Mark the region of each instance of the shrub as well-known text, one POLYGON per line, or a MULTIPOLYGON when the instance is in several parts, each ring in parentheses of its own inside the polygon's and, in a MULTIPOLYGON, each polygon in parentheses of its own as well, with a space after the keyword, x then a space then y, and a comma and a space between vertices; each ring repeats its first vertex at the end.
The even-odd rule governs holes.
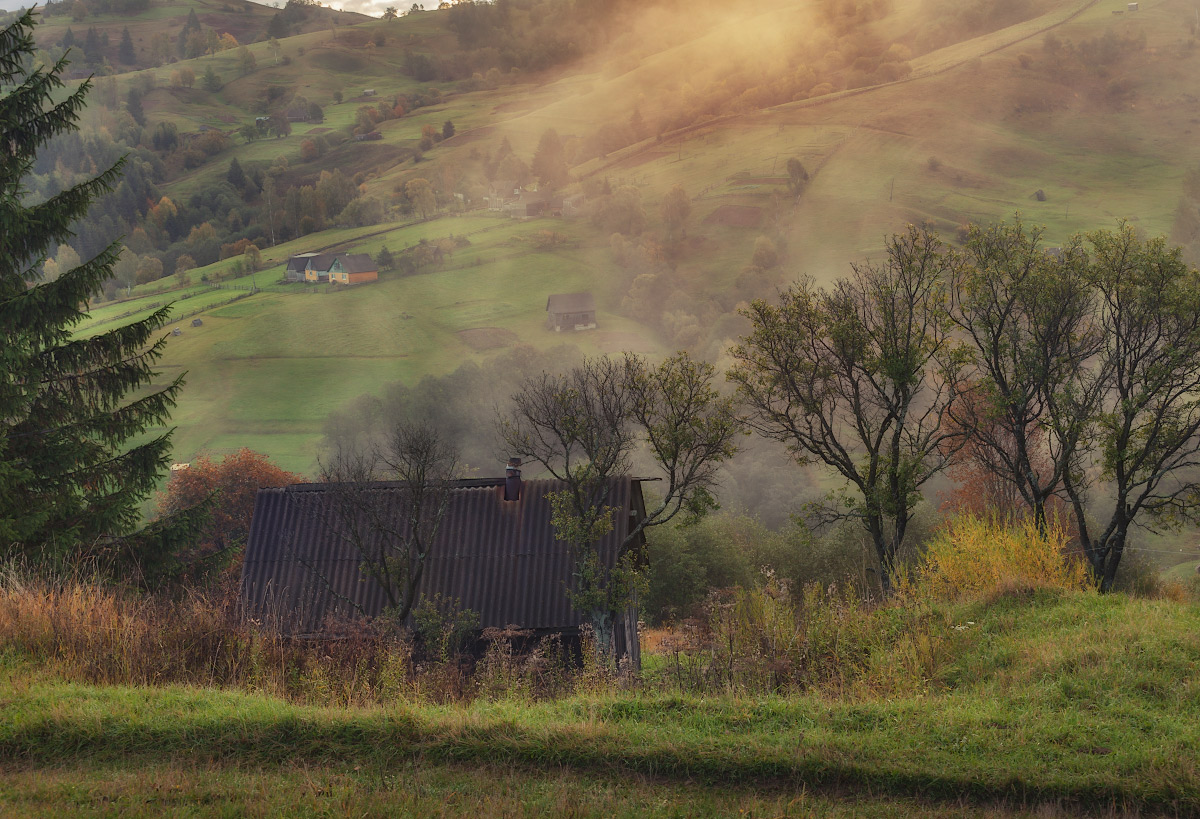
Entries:
POLYGON ((855 592, 835 586, 825 588, 809 583, 798 597, 791 595, 789 584, 768 570, 757 587, 723 589, 710 594, 705 617, 684 622, 661 642, 659 654, 666 654, 656 673, 647 674, 649 687, 676 688, 680 693, 789 694, 818 688, 830 692, 871 690, 881 694, 921 691, 945 663, 947 626, 944 618, 919 601, 908 599, 877 607, 863 603, 855 592))
POLYGON ((917 583, 936 597, 956 597, 966 594, 996 592, 1014 588, 1047 587, 1066 589, 1082 589, 1091 585, 1084 562, 1067 555, 1068 535, 1063 525, 1057 521, 1050 524, 1044 536, 1032 521, 1015 524, 992 518, 963 515, 950 520, 943 531, 929 543, 917 572, 917 583))

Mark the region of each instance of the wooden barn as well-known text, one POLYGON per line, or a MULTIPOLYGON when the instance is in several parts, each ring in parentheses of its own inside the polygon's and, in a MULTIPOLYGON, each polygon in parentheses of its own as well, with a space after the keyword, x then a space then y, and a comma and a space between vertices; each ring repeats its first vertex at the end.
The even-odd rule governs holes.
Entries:
MULTIPOLYGON (((551 480, 520 481, 512 478, 459 480, 452 484, 447 510, 429 554, 419 588, 421 598, 455 599, 462 610, 472 610, 479 615, 479 628, 517 626, 539 636, 558 634, 569 640, 577 637, 585 617, 572 608, 566 589, 575 582, 567 546, 553 535, 549 494, 566 486, 551 480)), ((408 488, 402 483, 367 483, 363 484, 311 484, 259 490, 243 565, 242 594, 247 616, 293 636, 321 636, 333 622, 380 614, 388 604, 384 588, 362 571, 362 538, 348 535, 345 510, 347 496, 372 509, 372 520, 387 521, 377 528, 401 535, 408 530, 408 488)), ((640 480, 626 476, 612 480, 608 502, 613 508, 613 529, 599 544, 603 558, 611 567, 620 544, 646 513, 640 480)), ((640 664, 636 608, 615 613, 614 654, 640 664)), ((634 549, 644 553, 645 541, 640 535, 634 549)))
POLYGON ((305 280, 305 273, 309 260, 319 254, 310 252, 293 255, 289 259, 286 267, 285 276, 286 281, 291 282, 300 282, 305 280))
POLYGON ((589 292, 578 292, 576 293, 550 295, 547 300, 547 327, 557 332, 565 329, 578 331, 596 328, 596 311, 593 295, 589 292))

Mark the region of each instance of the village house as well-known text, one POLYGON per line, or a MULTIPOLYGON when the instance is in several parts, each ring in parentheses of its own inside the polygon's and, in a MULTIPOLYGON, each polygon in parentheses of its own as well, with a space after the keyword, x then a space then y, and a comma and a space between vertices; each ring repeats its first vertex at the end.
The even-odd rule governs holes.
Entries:
POLYGON ((305 268, 305 281, 309 283, 328 283, 330 269, 336 259, 335 254, 326 253, 310 255, 305 268))
POLYGON ((596 328, 596 313, 593 295, 589 292, 550 295, 547 300, 547 327, 557 332, 564 329, 573 330, 587 330, 596 328))
POLYGON ((378 280, 378 267, 370 255, 363 253, 338 254, 329 269, 329 279, 331 283, 351 286, 378 280))
POLYGON ((296 267, 303 270, 303 280, 309 283, 326 283, 352 286, 378 280, 378 266, 369 254, 361 253, 308 253, 292 257, 289 261, 288 270, 288 281, 292 280, 293 259, 296 267))
MULTIPOLYGON (((519 469, 510 465, 508 478, 456 480, 419 584, 419 598, 457 601, 459 610, 477 613, 479 629, 518 627, 537 637, 553 635, 576 641, 587 616, 573 609, 566 590, 576 583, 567 545, 554 537, 549 494, 566 486, 552 480, 521 480, 519 469)), ((361 569, 363 561, 336 505, 352 494, 370 496, 374 506, 403 537, 408 525, 407 487, 402 483, 322 484, 259 489, 243 564, 242 596, 247 616, 291 636, 330 635, 331 624, 382 614, 387 603, 384 589, 361 569)), ((627 476, 612 479, 607 502, 613 509, 613 528, 598 544, 603 561, 611 568, 623 540, 646 514, 640 479, 627 476)), ((614 615, 614 654, 640 664, 636 609, 633 605, 614 615)), ((633 549, 644 556, 645 539, 639 535, 633 549)))
POLYGON ((513 218, 523 219, 561 213, 563 199, 548 192, 534 191, 520 191, 514 200, 508 202, 503 205, 503 211, 513 218))
POLYGON ((289 258, 286 268, 285 275, 285 280, 289 282, 300 282, 305 280, 305 273, 309 260, 313 257, 319 255, 316 253, 309 252, 294 255, 289 258))

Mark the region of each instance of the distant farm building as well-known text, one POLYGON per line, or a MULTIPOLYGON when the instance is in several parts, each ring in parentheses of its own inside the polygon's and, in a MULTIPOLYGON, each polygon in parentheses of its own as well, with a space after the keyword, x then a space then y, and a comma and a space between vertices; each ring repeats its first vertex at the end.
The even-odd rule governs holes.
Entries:
POLYGON ((351 286, 378 280, 378 267, 368 253, 304 253, 289 258, 287 273, 287 281, 296 281, 301 280, 315 284, 327 283, 351 286))
MULTIPOLYGON (((550 493, 566 488, 564 483, 546 480, 521 481, 519 471, 507 478, 456 480, 419 584, 419 599, 456 600, 460 610, 476 612, 480 629, 516 626, 539 636, 557 635, 576 640, 587 617, 572 607, 567 590, 576 584, 567 544, 556 539, 551 522, 550 493)), ((304 636, 327 635, 330 624, 381 614, 388 603, 385 589, 362 569, 363 562, 343 509, 366 504, 402 538, 408 532, 408 489, 403 483, 368 483, 360 484, 311 484, 258 490, 242 573, 242 597, 248 617, 272 625, 285 635, 304 636)), ((646 514, 640 480, 626 476, 612 479, 606 504, 612 507, 613 529, 597 544, 603 563, 611 568, 627 535, 646 514)), ((636 607, 614 613, 614 653, 640 663, 636 607)), ((644 555, 645 541, 639 535, 632 547, 635 555, 644 555)))
POLYGON ((329 283, 329 272, 336 258, 335 254, 326 253, 324 254, 315 254, 309 257, 305 269, 305 281, 309 283, 329 283))
POLYGON ((284 113, 289 122, 306 122, 310 119, 307 108, 302 106, 288 108, 284 113))
POLYGON ((561 216, 568 218, 575 217, 581 215, 583 211, 583 207, 586 201, 585 194, 578 193, 564 198, 561 205, 561 216))
POLYGON ((310 252, 293 255, 289 258, 286 269, 285 276, 287 282, 299 282, 305 280, 305 273, 309 260, 319 254, 310 252))
POLYGON ((377 91, 373 88, 363 89, 362 96, 366 97, 377 96, 377 91))
POLYGON ((514 201, 510 201, 503 206, 503 210, 511 217, 521 219, 538 217, 561 212, 562 206, 562 198, 543 192, 521 191, 514 201))
POLYGON ((498 180, 490 184, 486 199, 489 209, 495 211, 501 211, 505 209, 506 205, 517 200, 521 193, 521 189, 515 180, 498 180))
POLYGON ((356 134, 354 138, 357 141, 368 141, 383 140, 383 135, 378 131, 370 131, 372 132, 361 134, 356 134))
POLYGON ((547 326, 557 332, 564 329, 573 330, 587 330, 596 328, 596 315, 594 298, 590 292, 549 295, 547 302, 547 326))
POLYGON ((338 255, 329 269, 329 278, 331 283, 351 286, 378 280, 378 267, 374 261, 368 254, 362 253, 338 255))

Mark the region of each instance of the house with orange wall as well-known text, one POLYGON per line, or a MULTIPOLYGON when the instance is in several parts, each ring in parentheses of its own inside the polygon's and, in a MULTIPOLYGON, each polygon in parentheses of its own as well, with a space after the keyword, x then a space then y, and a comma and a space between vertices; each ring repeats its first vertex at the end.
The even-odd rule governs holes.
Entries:
POLYGON ((318 254, 309 259, 305 272, 305 280, 310 283, 326 283, 350 286, 378 280, 378 267, 369 254, 362 253, 340 254, 318 254))

